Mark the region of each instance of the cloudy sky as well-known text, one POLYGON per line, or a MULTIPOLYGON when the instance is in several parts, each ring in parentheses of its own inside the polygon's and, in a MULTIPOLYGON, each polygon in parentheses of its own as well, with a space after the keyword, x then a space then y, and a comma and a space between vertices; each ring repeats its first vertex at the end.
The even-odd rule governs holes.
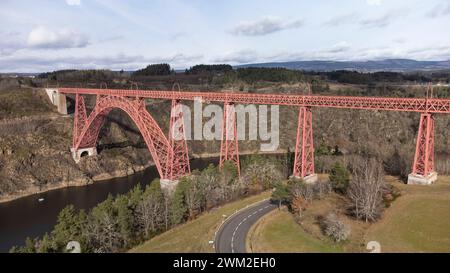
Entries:
POLYGON ((156 62, 167 62, 177 69, 200 63, 226 63, 235 64, 274 61, 313 60, 362 60, 392 58, 411 58, 421 60, 450 60, 450 0, 320 0, 316 1, 300 0, 231 0, 225 1, 189 0, 132 0, 128 1, 114 0, 0 0, 0 72, 36 72, 75 68, 103 68, 132 70, 156 62))

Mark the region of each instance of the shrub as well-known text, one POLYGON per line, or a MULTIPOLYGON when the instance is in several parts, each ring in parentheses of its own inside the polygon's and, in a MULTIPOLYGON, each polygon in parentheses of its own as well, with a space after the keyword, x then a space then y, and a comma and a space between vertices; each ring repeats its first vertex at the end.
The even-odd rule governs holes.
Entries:
POLYGON ((331 183, 327 181, 319 181, 313 184, 312 183, 312 187, 315 200, 316 199, 321 199, 326 195, 328 194, 333 190, 332 187, 331 183))
POLYGON ((298 218, 299 221, 302 216, 304 209, 305 211, 309 204, 304 198, 297 196, 295 198, 294 196, 291 202, 291 209, 295 216, 299 217, 298 218))
POLYGON ((335 213, 330 213, 322 220, 322 225, 324 233, 334 241, 336 242, 345 241, 348 237, 350 234, 350 227, 338 219, 338 218, 335 213))

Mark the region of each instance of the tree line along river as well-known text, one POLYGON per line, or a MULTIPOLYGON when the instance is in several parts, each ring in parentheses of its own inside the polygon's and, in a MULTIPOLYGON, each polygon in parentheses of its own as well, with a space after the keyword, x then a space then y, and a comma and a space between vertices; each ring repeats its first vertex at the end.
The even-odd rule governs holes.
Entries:
MULTIPOLYGON (((77 209, 83 209, 87 211, 106 199, 109 194, 115 195, 122 194, 127 192, 138 184, 144 187, 149 184, 156 178, 159 178, 156 168, 152 166, 141 172, 125 177, 111 179, 94 183, 86 186, 62 188, 21 198, 5 203, 0 203, 0 252, 8 252, 14 245, 23 245, 25 241, 26 237, 34 238, 39 237, 52 230, 56 222, 59 212, 68 205, 72 204, 77 209), (43 202, 38 200, 43 198, 43 202)), ((203 169, 212 163, 217 164, 219 158, 207 158, 203 159, 195 159, 191 160, 191 169, 203 169)))

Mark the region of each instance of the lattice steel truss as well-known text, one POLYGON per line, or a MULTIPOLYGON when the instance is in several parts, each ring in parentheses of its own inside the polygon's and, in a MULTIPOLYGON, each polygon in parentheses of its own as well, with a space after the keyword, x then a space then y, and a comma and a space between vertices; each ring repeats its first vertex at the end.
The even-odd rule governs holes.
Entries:
POLYGON ((312 113, 310 107, 300 107, 299 112, 296 144, 294 165, 293 176, 298 177, 304 178, 315 173, 314 166, 314 151, 313 138, 312 117, 312 113))
POLYGON ((171 145, 173 153, 171 155, 170 162, 168 162, 169 168, 168 167, 169 173, 165 176, 171 180, 175 180, 186 174, 190 174, 190 167, 188 151, 185 132, 185 126, 184 122, 182 105, 179 102, 179 100, 172 100, 171 114, 169 132, 169 141, 171 145))
MULTIPOLYGON (((172 113, 178 106, 180 100, 192 100, 201 99, 205 101, 225 103, 225 110, 222 128, 222 134, 220 166, 227 160, 232 161, 237 167, 239 172, 239 157, 234 104, 258 104, 300 106, 297 134, 295 161, 293 175, 303 178, 314 173, 314 152, 311 107, 327 107, 336 108, 417 112, 422 113, 421 117, 413 166, 413 174, 426 176, 434 171, 434 115, 439 113, 450 114, 450 99, 436 99, 427 95, 427 98, 398 98, 298 95, 225 93, 221 92, 191 92, 146 90, 60 88, 57 90, 62 93, 76 94, 75 116, 74 120, 73 149, 95 147, 100 129, 104 122, 105 118, 113 108, 119 108, 125 111, 133 120, 141 132, 162 178, 176 179, 190 171, 186 141, 174 141, 170 132, 167 140, 160 128, 145 108, 144 98, 172 99, 172 113), (87 116, 83 95, 97 95, 97 102, 93 111, 87 116)), ((182 121, 182 116, 171 117, 171 126, 176 123, 182 121)), ((180 129, 184 135, 184 126, 180 129)))
POLYGON ((413 174, 422 176, 426 177, 430 175, 434 170, 434 119, 434 115, 427 113, 421 115, 418 134, 417 138, 416 149, 413 166, 413 174))
POLYGON ((233 163, 237 169, 238 175, 240 175, 240 168, 239 155, 238 142, 236 122, 236 114, 235 109, 233 104, 225 101, 224 105, 224 109, 222 127, 221 149, 220 156, 220 161, 219 165, 221 169, 224 165, 225 161, 229 161, 233 163))
POLYGON ((73 144, 73 149, 76 150, 80 148, 95 147, 101 127, 108 113, 114 108, 118 108, 127 113, 137 126, 143 137, 149 150, 161 178, 168 178, 166 174, 171 174, 172 177, 179 177, 178 168, 171 170, 171 160, 173 151, 169 142, 156 122, 146 109, 144 98, 131 98, 112 95, 98 95, 95 107, 87 118, 83 97, 77 93, 74 121, 73 144))
POLYGON ((101 95, 110 95, 130 97, 136 97, 160 99, 166 99, 193 100, 200 98, 206 101, 228 102, 238 104, 257 104, 280 105, 302 106, 311 107, 324 107, 354 109, 381 110, 417 112, 438 113, 450 114, 450 99, 420 98, 403 98, 369 97, 331 96, 307 95, 269 94, 254 94, 214 92, 190 92, 168 91, 140 90, 110 89, 89 89, 67 88, 58 88, 59 92, 63 93, 101 95))

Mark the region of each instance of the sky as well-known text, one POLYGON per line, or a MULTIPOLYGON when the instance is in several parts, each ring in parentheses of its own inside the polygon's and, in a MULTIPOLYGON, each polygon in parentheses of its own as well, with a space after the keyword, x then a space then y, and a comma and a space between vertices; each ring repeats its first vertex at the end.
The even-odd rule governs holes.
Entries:
POLYGON ((229 0, 225 1, 189 0, 38 0, 0 0, 0 72, 40 72, 64 69, 93 69, 134 70, 152 63, 166 62, 176 69, 181 69, 202 63, 228 63, 233 65, 260 62, 317 60, 351 61, 374 60, 392 58, 407 58, 419 60, 450 60, 450 0, 315 0, 229 0))

